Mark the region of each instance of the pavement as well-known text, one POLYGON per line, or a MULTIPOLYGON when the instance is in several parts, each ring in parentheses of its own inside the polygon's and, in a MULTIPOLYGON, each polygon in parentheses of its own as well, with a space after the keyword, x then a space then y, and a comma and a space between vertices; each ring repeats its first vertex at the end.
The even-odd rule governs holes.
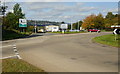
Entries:
POLYGON ((27 38, 19 39, 14 40, 4 41, 2 45, 3 46, 2 51, 2 56, 5 57, 14 55, 13 48, 13 46, 11 45, 16 44, 17 48, 18 51, 23 60, 24 60, 39 68, 41 68, 47 72, 118 72, 118 48, 105 45, 97 43, 92 42, 91 39, 95 37, 108 34, 113 34, 110 32, 103 32, 99 33, 88 33, 70 34, 59 34, 40 36, 27 38))

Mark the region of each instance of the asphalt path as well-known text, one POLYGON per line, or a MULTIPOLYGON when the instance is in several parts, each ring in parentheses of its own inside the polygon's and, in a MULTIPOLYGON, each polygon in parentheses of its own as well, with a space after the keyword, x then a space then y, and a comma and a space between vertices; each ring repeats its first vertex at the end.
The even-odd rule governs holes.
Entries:
POLYGON ((16 44, 18 50, 22 59, 38 67, 43 69, 48 72, 118 72, 118 48, 100 44, 92 42, 92 38, 95 38, 93 37, 109 34, 113 34, 109 32, 102 32, 100 33, 88 33, 70 34, 58 34, 41 36, 34 37, 28 38, 19 39, 6 41, 3 42, 2 55, 4 57, 11 56, 14 54, 13 49, 13 44, 16 44))

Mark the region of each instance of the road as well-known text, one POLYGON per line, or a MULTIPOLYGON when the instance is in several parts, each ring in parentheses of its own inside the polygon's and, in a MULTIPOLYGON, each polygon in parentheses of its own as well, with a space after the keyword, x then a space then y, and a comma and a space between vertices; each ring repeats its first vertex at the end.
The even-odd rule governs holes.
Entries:
POLYGON ((118 48, 112 47, 105 45, 100 44, 92 42, 91 39, 97 36, 105 35, 111 33, 106 32, 100 33, 86 33, 63 35, 64 34, 54 35, 39 36, 35 37, 22 39, 12 40, 3 42, 3 49, 2 54, 3 52, 3 57, 9 56, 14 54, 13 49, 11 45, 15 43, 22 59, 32 64, 33 65, 43 69, 48 72, 118 72, 118 48))

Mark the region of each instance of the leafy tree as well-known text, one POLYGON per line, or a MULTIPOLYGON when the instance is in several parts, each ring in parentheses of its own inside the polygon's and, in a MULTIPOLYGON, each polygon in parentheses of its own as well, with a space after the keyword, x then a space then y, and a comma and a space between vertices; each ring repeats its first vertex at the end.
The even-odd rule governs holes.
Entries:
POLYGON ((105 18, 105 27, 110 27, 112 25, 118 25, 118 14, 115 14, 115 16, 112 12, 108 12, 105 18))
POLYGON ((21 10, 20 4, 16 3, 18 4, 15 4, 13 8, 13 12, 16 18, 15 21, 16 19, 15 25, 15 29, 18 29, 19 28, 18 23, 19 25, 19 19, 21 18, 25 18, 25 14, 22 13, 22 8, 21 10))
POLYGON ((8 13, 7 14, 5 18, 5 27, 3 28, 7 29, 11 29, 17 27, 15 26, 16 20, 16 18, 14 14, 10 12, 8 13), (12 20, 12 21, 11 22, 11 20, 12 20))
POLYGON ((100 13, 95 17, 94 22, 94 28, 99 29, 103 29, 104 27, 104 19, 102 14, 100 13))
POLYGON ((84 19, 83 22, 82 27, 86 29, 93 28, 94 28, 95 23, 94 22, 94 21, 96 17, 97 16, 93 14, 89 16, 84 19))
POLYGON ((60 23, 65 24, 65 22, 63 21, 60 23))
POLYGON ((108 12, 106 16, 106 19, 113 19, 115 16, 112 12, 108 12))
POLYGON ((5 24, 4 29, 14 29, 18 30, 19 28, 19 24, 18 26, 19 22, 19 18, 25 18, 25 14, 22 13, 22 10, 19 4, 18 3, 14 5, 13 10, 15 12, 11 13, 13 12, 9 12, 7 13, 5 19, 4 17, 5 22, 4 26, 5 24))
POLYGON ((14 5, 13 9, 13 13, 14 13, 16 17, 21 18, 25 18, 25 14, 22 13, 22 8, 21 10, 20 3, 19 5, 18 3, 14 5))
MULTIPOLYGON (((78 21, 80 22, 73 23, 73 29, 78 29, 78 27, 82 27, 81 26, 83 22, 82 21, 78 21), (78 26, 78 25, 79 25, 80 26, 78 26)), ((79 29, 80 29, 81 28, 79 28, 79 29)))
POLYGON ((108 12, 106 16, 105 17, 104 19, 102 15, 100 12, 97 16, 93 14, 85 18, 83 21, 82 27, 86 29, 93 28, 102 29, 107 28, 112 26, 110 25, 119 25, 120 24, 120 20, 119 22, 118 19, 120 16, 120 15, 116 14, 115 15, 111 12, 108 12))

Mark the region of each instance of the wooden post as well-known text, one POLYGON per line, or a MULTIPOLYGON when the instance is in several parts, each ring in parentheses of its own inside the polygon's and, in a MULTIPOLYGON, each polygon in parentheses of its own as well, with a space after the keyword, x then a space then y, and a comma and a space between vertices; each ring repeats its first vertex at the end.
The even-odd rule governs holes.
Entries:
POLYGON ((115 34, 115 42, 117 39, 117 34, 115 34))

